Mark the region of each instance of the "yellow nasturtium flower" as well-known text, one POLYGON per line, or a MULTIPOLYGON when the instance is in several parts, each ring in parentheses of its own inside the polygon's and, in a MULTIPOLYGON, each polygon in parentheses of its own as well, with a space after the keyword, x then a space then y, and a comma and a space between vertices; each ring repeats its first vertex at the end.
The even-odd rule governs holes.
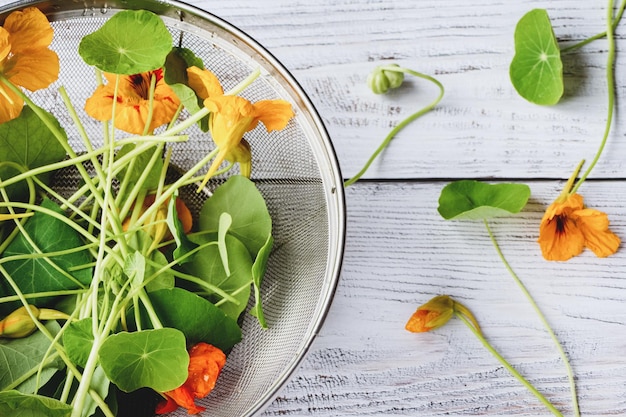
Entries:
POLYGON ((404 329, 415 333, 428 332, 443 326, 453 317, 455 313, 459 313, 469 320, 475 329, 480 333, 481 331, 477 321, 469 309, 462 304, 454 300, 449 295, 440 295, 434 297, 426 303, 417 308, 406 324, 404 329))
MULTIPOLYGON (((45 15, 38 8, 29 7, 21 11, 12 12, 6 19, 3 27, 0 27, 0 74, 12 84, 33 91, 39 90, 47 87, 58 78, 59 70, 59 60, 57 54, 48 48, 52 42, 53 30, 45 15)), ((12 91, 4 81, 0 81, 0 123, 6 122, 19 116, 24 105, 24 101, 19 95, 12 91)))
POLYGON ((249 144, 242 139, 245 133, 254 129, 259 122, 263 123, 268 132, 283 129, 294 115, 291 104, 283 100, 264 100, 254 103, 238 96, 224 95, 223 89, 217 78, 212 72, 195 67, 190 67, 187 71, 190 86, 204 102, 204 106, 211 111, 209 127, 213 140, 218 147, 219 151, 204 179, 204 184, 215 173, 223 161, 236 162, 240 164, 242 175, 250 176, 251 166, 251 157, 249 144))

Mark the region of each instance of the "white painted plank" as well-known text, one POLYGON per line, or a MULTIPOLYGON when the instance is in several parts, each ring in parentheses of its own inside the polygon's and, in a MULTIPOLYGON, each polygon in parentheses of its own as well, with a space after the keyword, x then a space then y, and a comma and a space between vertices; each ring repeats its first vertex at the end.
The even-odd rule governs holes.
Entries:
MULTIPOLYGON (((325 121, 336 148, 345 176, 354 174, 393 126, 434 98, 437 91, 423 81, 411 79, 403 88, 387 96, 375 96, 365 86, 365 77, 377 64, 393 62, 439 77, 447 89, 446 97, 437 110, 418 121, 401 133, 367 175, 371 178, 505 177, 567 177, 579 160, 592 158, 602 135, 606 113, 606 90, 604 77, 606 42, 601 40, 565 58, 566 93, 564 101, 556 107, 541 107, 527 103, 517 96, 508 79, 508 66, 513 54, 513 31, 518 18, 534 7, 548 7, 558 37, 568 44, 604 30, 605 2, 589 2, 582 0, 504 2, 491 0, 457 1, 349 1, 293 2, 284 0, 213 2, 191 1, 238 26, 275 54, 302 84, 325 121)), ((595 177, 620 178, 624 170, 624 117, 619 117, 609 146, 594 173, 595 177)), ((619 91, 624 88, 624 59, 617 59, 619 91)))
MULTIPOLYGON (((436 294, 449 294, 471 308, 492 344, 567 415, 572 415, 564 367, 540 322, 497 257, 481 222, 447 222, 435 212, 442 183, 360 184, 348 190, 348 235, 345 260, 341 281, 327 321, 298 373, 264 415, 336 416, 341 415, 405 415, 440 416, 452 414, 479 415, 549 415, 545 408, 498 364, 458 319, 430 334, 411 334, 402 327, 415 308, 436 294)), ((490 222, 505 254, 539 304, 568 352, 577 378, 583 415, 623 415, 626 411, 626 360, 624 356, 626 321, 625 251, 601 260, 588 251, 567 263, 545 262, 536 243, 539 222, 544 209, 558 194, 563 183, 553 182, 531 182, 532 200, 521 215, 490 222)), ((626 217, 623 212, 622 186, 612 182, 594 182, 582 187, 589 205, 609 213, 613 231, 622 237, 626 236, 626 217)))

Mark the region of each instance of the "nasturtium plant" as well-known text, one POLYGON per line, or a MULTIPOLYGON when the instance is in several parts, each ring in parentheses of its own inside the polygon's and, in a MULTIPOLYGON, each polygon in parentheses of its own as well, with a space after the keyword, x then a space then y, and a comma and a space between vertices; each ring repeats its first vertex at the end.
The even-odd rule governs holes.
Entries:
POLYGON ((515 55, 510 65, 509 73, 512 84, 520 95, 530 102, 542 105, 552 105, 557 104, 564 92, 563 77, 563 68, 560 51, 547 11, 543 9, 533 9, 521 18, 516 27, 514 36, 515 48, 515 55))
POLYGON ((161 328, 134 332, 130 333, 122 332, 109 336, 102 344, 98 353, 101 365, 107 377, 121 390, 125 392, 130 392, 143 387, 149 387, 158 392, 163 392, 175 389, 184 383, 187 377, 189 358, 186 347, 184 334, 178 330, 170 328, 161 328))
POLYGON ((93 344, 94 339, 92 329, 92 324, 93 320, 90 317, 72 322, 62 335, 63 344, 66 350, 68 358, 76 365, 81 367, 85 367, 93 344))
MULTIPOLYGON (((120 170, 117 178, 121 181, 127 181, 132 186, 138 183, 145 171, 152 158, 156 158, 145 178, 140 185, 140 188, 144 190, 152 190, 157 188, 163 167, 163 160, 160 155, 160 149, 155 146, 135 156, 128 166, 120 170)), ((137 148, 135 144, 128 144, 121 147, 115 157, 117 161, 137 148)))
POLYGON ((101 28, 83 38, 79 46, 79 53, 85 62, 105 72, 124 75, 130 75, 153 70, 160 68, 164 65, 166 57, 172 48, 172 38, 170 33, 160 17, 153 13, 143 10, 125 10, 117 13, 107 20, 101 28))
POLYGON ((527 185, 511 183, 491 184, 473 180, 459 180, 451 183, 444 187, 440 195, 438 211, 442 217, 448 220, 456 219, 479 220, 510 215, 520 212, 525 206, 530 196, 530 189, 527 185))

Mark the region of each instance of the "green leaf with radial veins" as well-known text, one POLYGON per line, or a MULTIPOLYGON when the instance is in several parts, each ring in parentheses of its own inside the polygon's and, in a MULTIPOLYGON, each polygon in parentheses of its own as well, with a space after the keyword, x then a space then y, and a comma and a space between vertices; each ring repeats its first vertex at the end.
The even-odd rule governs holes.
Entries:
POLYGON ((458 219, 479 220, 505 216, 520 212, 525 206, 530 196, 530 189, 527 185, 510 183, 490 184, 472 180, 461 180, 450 183, 442 190, 439 200, 438 212, 447 220, 458 219))
POLYGON ((21 417, 69 417, 72 411, 72 407, 65 403, 45 396, 24 394, 13 390, 0 392, 0 416, 21 417))
POLYGON ((130 75, 153 70, 160 68, 164 65, 166 57, 172 48, 172 38, 169 31, 159 16, 151 12, 143 10, 125 10, 117 13, 107 20, 101 28, 83 38, 79 46, 79 53, 85 62, 105 72, 126 75, 130 75))
POLYGON ((158 392, 163 392, 175 389, 183 384, 187 378, 188 372, 189 356, 186 349, 186 343, 184 334, 178 330, 170 328, 146 330, 131 333, 121 332, 108 337, 103 343, 99 351, 100 364, 106 375, 118 388, 125 392, 130 392, 145 387, 151 388, 158 392))
POLYGON ((510 65, 510 78, 513 85, 519 94, 528 101, 542 105, 554 105, 559 101, 564 91, 563 78, 563 67, 560 54, 560 50, 547 12, 543 9, 534 9, 522 17, 516 27, 514 36, 515 46, 515 55, 510 65))

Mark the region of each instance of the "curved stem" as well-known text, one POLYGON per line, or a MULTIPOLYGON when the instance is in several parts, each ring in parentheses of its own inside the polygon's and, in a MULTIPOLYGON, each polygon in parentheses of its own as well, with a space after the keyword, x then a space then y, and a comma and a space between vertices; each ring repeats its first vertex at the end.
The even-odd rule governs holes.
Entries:
MULTIPOLYGON (((600 33, 595 35, 567 47, 561 49, 561 54, 568 53, 572 51, 580 48, 594 41, 602 38, 607 36, 607 31, 600 33)), ((626 7, 626 0, 623 0, 618 11, 618 14, 612 22, 612 30, 614 31, 621 19, 623 15, 624 11, 626 7)), ((612 12, 612 7, 608 9, 612 12)))
POLYGON ((575 193, 588 177, 598 161, 605 147, 611 128, 614 110, 615 92, 614 67, 615 59, 615 52, 614 27, 612 23, 613 5, 613 0, 609 0, 607 8, 607 29, 606 34, 608 45, 606 72, 608 95, 608 107, 607 116, 604 133, 599 147, 591 163, 584 173, 572 189, 571 194, 575 193))
POLYGON ((540 309, 532 296, 516 273, 514 271, 504 256, 492 232, 486 219, 484 222, 485 226, 492 243, 498 255, 505 267, 512 277, 529 302, 538 316, 544 327, 552 339, 565 366, 570 387, 573 408, 575 416, 580 416, 576 386, 572 369, 567 356, 562 346, 541 310, 540 309))
POLYGON ((386 71, 404 72, 429 81, 435 84, 439 89, 439 95, 435 100, 420 110, 405 119, 392 129, 380 145, 374 152, 360 171, 351 178, 344 182, 344 187, 348 187, 358 181, 367 170, 380 153, 385 149, 396 134, 413 121, 432 110, 441 100, 444 94, 444 87, 438 80, 432 77, 412 70, 394 66, 387 66, 381 68, 386 71))
POLYGON ((562 413, 548 400, 527 380, 503 357, 497 351, 461 312, 455 311, 456 316, 464 322, 464 323, 481 342, 486 349, 495 357, 496 357, 501 364, 517 379, 542 402, 555 416, 562 417, 562 413))

